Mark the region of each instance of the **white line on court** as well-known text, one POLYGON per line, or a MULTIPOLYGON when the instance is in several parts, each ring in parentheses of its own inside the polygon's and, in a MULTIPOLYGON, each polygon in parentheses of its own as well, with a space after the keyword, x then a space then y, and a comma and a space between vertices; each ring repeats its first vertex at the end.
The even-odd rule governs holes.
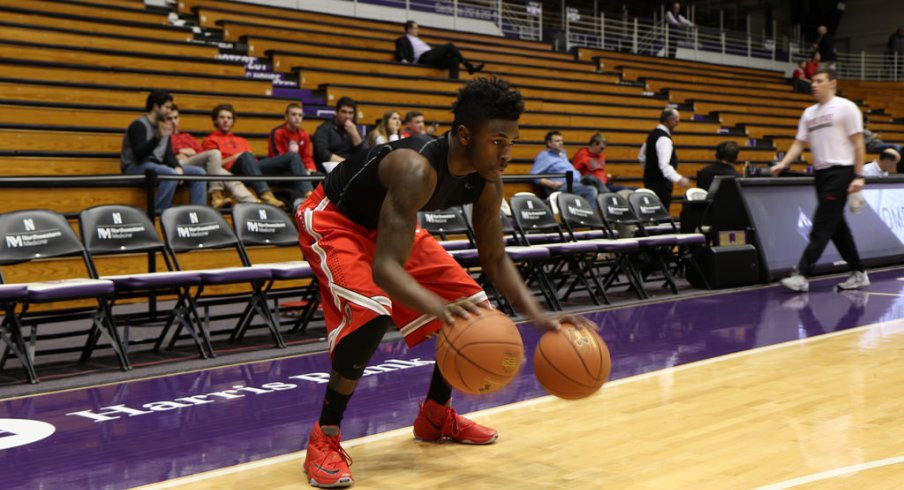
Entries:
MULTIPOLYGON (((721 362, 788 347, 798 346, 841 336, 896 324, 904 324, 904 319, 896 319, 829 333, 817 336, 780 343, 747 350, 628 377, 606 383, 601 391, 623 385, 721 362)), ((171 488, 231 474, 291 461, 300 461, 304 458, 305 450, 268 458, 157 483, 136 487, 141 490, 154 490, 171 488)), ((540 397, 473 412, 466 415, 475 418, 549 402, 559 398, 548 395, 540 397)), ((369 443, 393 438, 411 432, 411 426, 342 442, 344 447, 349 448, 369 443)), ((299 475, 303 471, 299 466, 299 475)), ((598 393, 592 396, 603 396, 598 393)), ((776 489, 789 487, 774 487, 776 489)))
POLYGON ((902 463, 904 463, 904 455, 894 457, 838 468, 814 474, 756 488, 755 490, 781 490, 807 484, 871 469, 902 463))

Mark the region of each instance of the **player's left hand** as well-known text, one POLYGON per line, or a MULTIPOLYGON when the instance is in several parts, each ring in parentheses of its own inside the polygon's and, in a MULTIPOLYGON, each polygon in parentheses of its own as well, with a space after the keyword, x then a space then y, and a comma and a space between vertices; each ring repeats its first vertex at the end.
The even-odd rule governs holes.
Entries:
POLYGON ((848 189, 849 194, 858 192, 863 189, 865 182, 864 177, 855 177, 851 182, 848 189))
POLYGON ((558 317, 558 323, 569 323, 574 325, 579 328, 599 331, 599 326, 586 318, 582 316, 574 315, 565 315, 558 317))

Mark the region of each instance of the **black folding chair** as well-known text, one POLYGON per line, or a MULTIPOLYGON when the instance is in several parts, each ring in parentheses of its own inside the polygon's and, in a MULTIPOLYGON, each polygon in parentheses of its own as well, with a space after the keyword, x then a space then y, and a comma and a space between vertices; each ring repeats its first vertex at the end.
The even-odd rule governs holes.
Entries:
POLYGON ((0 370, 4 367, 6 360, 11 353, 16 356, 25 367, 30 382, 37 382, 33 361, 36 352, 37 330, 39 324, 54 323, 89 318, 92 325, 88 331, 87 339, 79 362, 88 361, 101 335, 106 335, 123 371, 131 369, 125 349, 112 319, 107 299, 116 292, 113 281, 95 279, 87 277, 89 258, 77 236, 64 217, 54 211, 38 209, 12 212, 0 215, 0 234, 5 238, 0 244, 0 265, 9 266, 27 263, 39 259, 70 257, 81 257, 86 270, 86 277, 49 281, 40 281, 25 283, 27 290, 25 295, 14 300, 21 306, 21 311, 17 313, 7 300, 6 316, 3 328, 11 342, 4 338, 6 346, 0 360, 0 370), (82 299, 94 299, 97 307, 85 308, 70 308, 53 311, 29 313, 30 305, 82 299), (26 325, 32 326, 29 340, 26 345, 21 328, 26 325))
MULTIPOLYGON (((259 263, 253 264, 247 246, 266 247, 277 247, 293 250, 288 254, 302 258, 298 240, 298 234, 295 224, 283 210, 263 203, 239 203, 232 208, 233 225, 241 245, 240 252, 244 265, 270 268, 271 278, 263 289, 263 294, 269 299, 275 302, 275 318, 279 319, 279 299, 299 296, 304 304, 292 328, 292 332, 304 331, 320 304, 319 284, 309 263, 303 260, 299 260, 271 263, 259 263), (275 284, 279 281, 305 280, 311 280, 308 285, 301 287, 291 287, 275 290, 275 284)), ((244 332, 237 332, 240 340, 244 332)))
MULTIPOLYGON (((176 270, 183 270, 180 264, 180 256, 203 250, 221 250, 232 249, 237 255, 236 262, 241 263, 241 250, 239 241, 235 234, 219 212, 210 207, 197 205, 186 205, 169 208, 162 213, 160 222, 162 227, 166 246, 176 270)), ((247 324, 252 321, 255 313, 261 317, 270 331, 276 345, 283 349, 285 345, 276 323, 267 305, 266 298, 263 293, 263 285, 272 278, 271 268, 242 265, 238 266, 209 269, 194 269, 201 275, 201 283, 193 297, 199 306, 207 306, 224 302, 222 297, 206 297, 202 295, 207 286, 213 286, 237 284, 246 284, 252 288, 247 300, 248 304, 232 331, 231 335, 234 339, 247 328, 247 324)))
MULTIPOLYGON (((174 271, 172 262, 152 222, 144 212, 136 208, 122 205, 102 205, 83 210, 80 214, 79 221, 82 239, 89 256, 89 271, 92 277, 113 281, 117 291, 110 301, 110 308, 114 307, 117 300, 135 298, 150 298, 162 294, 176 294, 176 300, 173 307, 168 311, 161 334, 155 340, 154 349, 158 350, 174 323, 188 330, 202 358, 215 357, 208 333, 201 322, 193 301, 190 288, 201 285, 201 274, 195 271, 174 271), (148 253, 148 267, 124 274, 122 270, 113 275, 99 273, 99 265, 105 262, 100 257, 136 253, 148 253), (153 263, 155 270, 158 253, 163 260, 166 268, 162 271, 150 270, 153 263), (198 330, 202 333, 199 339, 198 330)), ((156 323, 158 311, 143 312, 116 315, 115 319, 123 328, 123 343, 129 347, 129 324, 147 325, 156 323)))

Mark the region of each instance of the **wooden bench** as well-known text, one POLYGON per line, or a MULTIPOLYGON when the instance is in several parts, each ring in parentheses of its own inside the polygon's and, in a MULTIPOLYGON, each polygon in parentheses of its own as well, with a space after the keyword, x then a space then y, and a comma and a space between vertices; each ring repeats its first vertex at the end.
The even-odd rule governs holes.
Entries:
POLYGON ((38 25, 50 27, 77 30, 87 32, 101 32, 112 34, 143 37, 174 41, 191 41, 194 36, 190 28, 184 27, 167 26, 155 23, 151 24, 146 23, 114 21, 93 16, 76 16, 57 14, 52 11, 39 11, 22 8, 22 2, 17 2, 21 5, 14 8, 0 5, 0 17, 5 22, 30 25, 38 25))
MULTIPOLYGON (((709 85, 727 86, 736 88, 745 87, 749 89, 766 90, 773 90, 781 92, 791 92, 792 88, 787 82, 769 82, 761 80, 751 80, 711 75, 704 75, 694 71, 663 70, 657 67, 647 67, 628 65, 616 65, 614 69, 622 74, 623 79, 634 81, 642 81, 648 79, 653 79, 688 82, 709 85)), ((613 69, 609 67, 607 71, 613 69)))
POLYGON ((780 72, 753 68, 739 67, 690 60, 659 57, 592 48, 578 47, 576 56, 578 60, 590 61, 598 57, 607 60, 607 64, 613 62, 627 62, 647 66, 661 66, 665 68, 681 68, 685 69, 692 68, 700 72, 724 73, 741 78, 753 77, 766 79, 779 80, 784 78, 784 74, 780 72))
MULTIPOLYGON (((112 21, 119 21, 166 25, 168 20, 166 15, 150 12, 143 8, 128 8, 120 6, 110 6, 100 2, 94 3, 70 0, 63 1, 49 0, 29 0, 26 5, 29 10, 75 16, 100 17, 112 21)), ((23 2, 16 0, 0 0, 0 6, 15 7, 21 7, 23 2)))

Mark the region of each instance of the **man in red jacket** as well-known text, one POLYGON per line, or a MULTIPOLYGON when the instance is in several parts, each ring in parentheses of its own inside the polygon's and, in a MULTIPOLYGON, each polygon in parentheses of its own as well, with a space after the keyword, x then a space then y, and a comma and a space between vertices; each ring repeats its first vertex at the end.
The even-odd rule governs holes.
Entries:
POLYGON ((606 141, 605 137, 601 132, 597 132, 591 136, 589 143, 589 147, 582 148, 576 152, 572 159, 572 165, 582 174, 581 183, 596 187, 600 193, 613 192, 626 188, 626 187, 613 184, 610 182, 611 176, 606 173, 606 155, 605 157, 606 141))
POLYGON ((292 152, 296 153, 300 156, 305 167, 309 173, 315 173, 317 169, 313 157, 313 147, 310 136, 301 126, 303 119, 303 108, 301 103, 290 103, 285 109, 285 123, 271 130, 268 137, 268 156, 272 158, 292 152))

